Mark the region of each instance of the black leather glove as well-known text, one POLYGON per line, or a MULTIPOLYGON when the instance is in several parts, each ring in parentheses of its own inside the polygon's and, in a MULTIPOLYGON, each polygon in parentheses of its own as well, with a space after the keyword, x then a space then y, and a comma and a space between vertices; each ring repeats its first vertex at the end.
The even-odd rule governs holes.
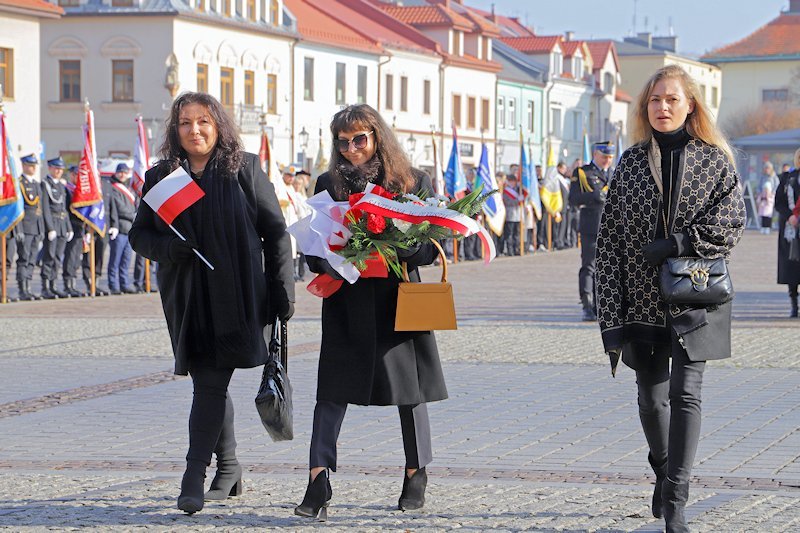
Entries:
POLYGON ((306 256, 306 261, 311 271, 318 274, 327 274, 337 280, 342 280, 344 279, 330 264, 327 260, 319 257, 310 256, 306 256))
POLYGON ((197 248, 195 244, 189 241, 184 241, 177 237, 174 237, 170 243, 168 253, 170 261, 174 263, 183 263, 195 256, 193 248, 197 248))
POLYGON ((408 248, 404 249, 397 247, 395 250, 397 256, 399 260, 404 260, 409 258, 416 254, 421 249, 421 244, 417 242, 417 244, 409 246, 408 248))
POLYGON ((677 253, 677 244, 673 238, 663 238, 662 239, 658 239, 646 245, 642 248, 642 252, 646 261, 651 265, 657 266, 663 263, 666 258, 673 256, 677 253))
POLYGON ((285 322, 289 320, 293 315, 295 311, 294 304, 292 301, 284 300, 277 303, 277 314, 281 321, 285 322))

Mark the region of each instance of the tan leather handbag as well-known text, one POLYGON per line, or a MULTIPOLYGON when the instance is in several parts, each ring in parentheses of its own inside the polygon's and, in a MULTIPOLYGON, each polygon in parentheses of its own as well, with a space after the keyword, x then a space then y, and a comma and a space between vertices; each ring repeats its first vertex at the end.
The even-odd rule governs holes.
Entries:
POLYGON ((447 261, 443 250, 437 241, 431 240, 439 251, 442 267, 441 281, 432 283, 417 283, 409 281, 406 262, 403 263, 403 276, 404 282, 399 283, 396 313, 395 331, 414 331, 453 330, 457 328, 452 286, 447 280, 447 261))

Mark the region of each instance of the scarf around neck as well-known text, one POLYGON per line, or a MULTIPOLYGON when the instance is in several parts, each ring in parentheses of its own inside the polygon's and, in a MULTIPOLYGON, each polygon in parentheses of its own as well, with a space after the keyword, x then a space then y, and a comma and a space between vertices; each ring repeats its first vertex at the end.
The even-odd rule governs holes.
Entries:
POLYGON ((370 160, 363 165, 359 166, 352 165, 349 161, 344 160, 336 166, 336 172, 341 178, 342 183, 336 187, 336 193, 340 196, 339 200, 346 200, 352 194, 363 192, 368 183, 380 184, 383 179, 383 169, 381 161, 379 157, 373 156, 370 160))

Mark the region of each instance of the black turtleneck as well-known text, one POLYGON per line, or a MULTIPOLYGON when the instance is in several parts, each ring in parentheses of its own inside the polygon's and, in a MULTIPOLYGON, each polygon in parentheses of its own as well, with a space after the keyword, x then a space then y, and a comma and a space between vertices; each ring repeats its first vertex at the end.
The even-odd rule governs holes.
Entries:
MULTIPOLYGON (((676 130, 665 133, 653 130, 653 134, 661 152, 661 164, 663 188, 663 207, 668 224, 671 216, 674 216, 674 211, 677 199, 677 188, 680 182, 680 170, 685 157, 684 148, 692 138, 684 125, 676 130)), ((665 233, 663 218, 659 215, 655 238, 664 238, 665 233)), ((679 237, 677 245, 682 248, 683 243, 679 237)))

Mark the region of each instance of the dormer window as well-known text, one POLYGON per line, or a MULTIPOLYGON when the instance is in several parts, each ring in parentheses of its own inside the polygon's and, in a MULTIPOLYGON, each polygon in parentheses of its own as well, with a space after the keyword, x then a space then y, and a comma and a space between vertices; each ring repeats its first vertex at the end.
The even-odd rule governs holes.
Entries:
POLYGON ((603 77, 603 89, 605 93, 610 94, 614 93, 614 75, 610 72, 606 72, 603 77))
POLYGON ((462 54, 462 31, 454 30, 453 32, 452 55, 461 56, 462 54))
POLYGON ((554 76, 559 76, 563 74, 563 58, 562 54, 560 50, 554 50, 552 54, 552 58, 551 71, 554 76))
POLYGON ((491 39, 487 37, 483 37, 481 45, 481 54, 482 54, 481 58, 486 61, 491 61, 491 50, 492 46, 491 39))
POLYGON ((576 54, 573 59, 573 68, 574 66, 573 74, 576 79, 581 79, 583 76, 583 58, 576 54))

